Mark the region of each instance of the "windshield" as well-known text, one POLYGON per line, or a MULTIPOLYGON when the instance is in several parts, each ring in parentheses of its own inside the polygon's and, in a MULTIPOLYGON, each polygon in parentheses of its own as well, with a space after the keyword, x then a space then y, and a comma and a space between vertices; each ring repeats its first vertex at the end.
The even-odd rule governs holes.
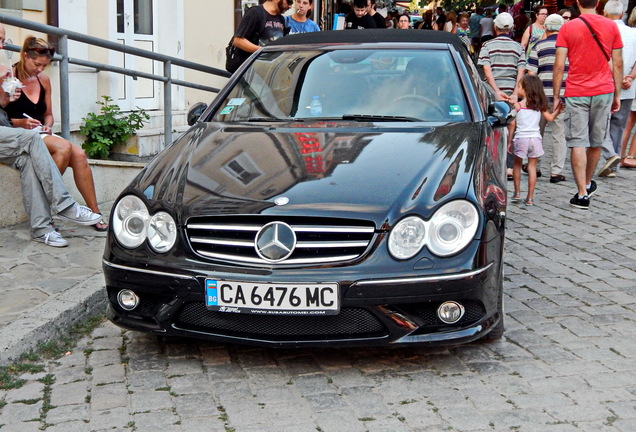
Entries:
POLYGON ((349 49, 277 52, 262 53, 240 79, 215 114, 214 120, 223 122, 240 121, 300 120, 317 118, 378 121, 382 120, 452 122, 469 121, 469 113, 462 85, 459 79, 457 69, 448 50, 399 50, 394 48, 373 50, 349 49))

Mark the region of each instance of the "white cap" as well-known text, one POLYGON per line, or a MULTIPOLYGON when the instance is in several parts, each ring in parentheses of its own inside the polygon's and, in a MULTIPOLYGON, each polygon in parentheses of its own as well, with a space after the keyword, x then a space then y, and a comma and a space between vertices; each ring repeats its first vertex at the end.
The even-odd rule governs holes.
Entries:
POLYGON ((557 14, 550 14, 546 19, 544 23, 544 25, 548 31, 558 31, 564 23, 564 20, 561 15, 557 14))
POLYGON ((501 30, 512 30, 514 25, 514 21, 512 17, 509 13, 505 12, 500 12, 497 16, 494 21, 495 27, 501 30))

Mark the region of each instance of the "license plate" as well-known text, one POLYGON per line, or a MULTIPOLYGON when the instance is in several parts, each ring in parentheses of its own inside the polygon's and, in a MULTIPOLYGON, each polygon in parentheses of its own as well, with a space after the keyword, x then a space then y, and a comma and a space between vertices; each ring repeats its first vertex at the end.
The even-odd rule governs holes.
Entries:
POLYGON ((264 284, 206 279, 206 305, 209 309, 222 312, 257 314, 290 315, 336 315, 339 310, 339 296, 337 284, 264 284))

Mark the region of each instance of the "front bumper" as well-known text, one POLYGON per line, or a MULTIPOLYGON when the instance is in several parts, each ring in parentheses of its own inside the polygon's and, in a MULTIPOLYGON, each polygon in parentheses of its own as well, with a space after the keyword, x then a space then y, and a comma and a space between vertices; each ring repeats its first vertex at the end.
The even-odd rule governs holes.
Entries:
POLYGON ((475 270, 452 274, 399 278, 358 280, 354 282, 341 282, 341 311, 335 316, 273 316, 227 313, 208 310, 204 303, 204 282, 207 275, 136 267, 104 261, 103 265, 109 302, 107 314, 112 322, 124 328, 174 336, 197 337, 216 341, 275 347, 294 346, 338 346, 418 344, 451 345, 473 341, 486 335, 501 318, 501 263, 495 261, 475 270), (444 324, 436 315, 437 307, 446 300, 460 302, 466 310, 465 316, 453 325, 444 324), (123 310, 117 302, 117 293, 123 289, 130 289, 140 297, 140 305, 132 311, 123 310))

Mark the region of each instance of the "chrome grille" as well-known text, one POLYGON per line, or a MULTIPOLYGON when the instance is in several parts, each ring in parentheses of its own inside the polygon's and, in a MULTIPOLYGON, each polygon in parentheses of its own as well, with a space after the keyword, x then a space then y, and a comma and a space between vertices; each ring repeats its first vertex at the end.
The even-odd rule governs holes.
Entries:
POLYGON ((204 257, 217 260, 242 263, 272 265, 272 263, 259 258, 255 248, 255 238, 260 229, 265 225, 274 221, 283 222, 292 227, 297 239, 296 247, 292 255, 280 264, 285 265, 335 263, 356 259, 364 253, 372 242, 375 231, 372 223, 365 221, 330 219, 239 216, 231 217, 215 217, 191 218, 186 225, 186 234, 194 252, 204 257))

